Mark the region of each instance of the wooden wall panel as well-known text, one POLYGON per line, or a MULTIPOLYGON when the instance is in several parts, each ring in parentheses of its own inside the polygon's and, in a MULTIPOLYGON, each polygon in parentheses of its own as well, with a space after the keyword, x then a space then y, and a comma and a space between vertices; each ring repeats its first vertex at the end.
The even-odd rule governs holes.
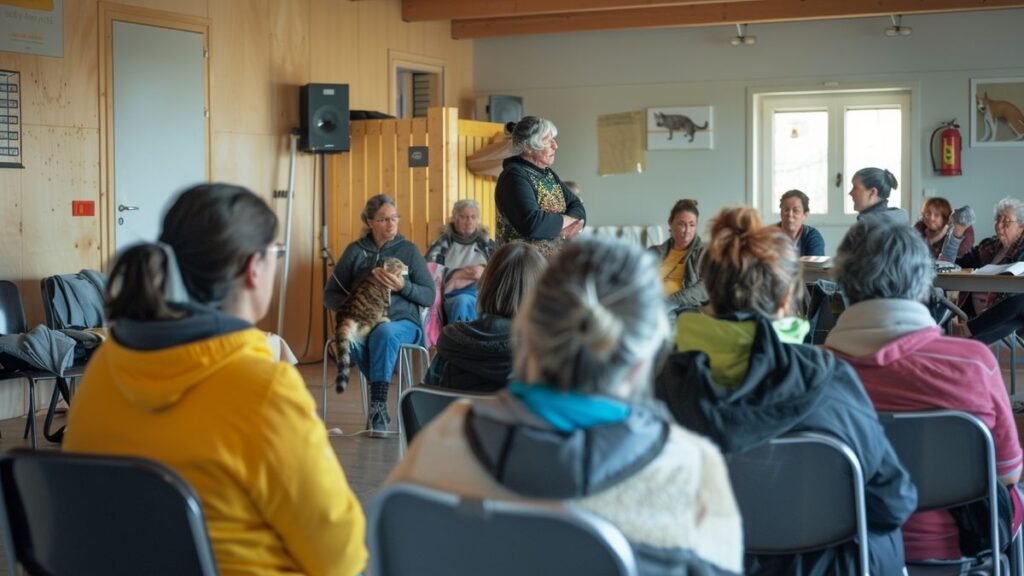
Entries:
MULTIPOLYGON (((420 167, 411 168, 412 185, 410 202, 404 210, 409 214, 411 228, 408 238, 420 247, 422 252, 428 246, 426 217, 427 213, 427 196, 429 189, 429 183, 428 168, 420 167)), ((429 146, 427 127, 427 118, 414 118, 412 122, 412 146, 429 146)))
POLYGON ((408 121, 396 121, 396 157, 398 161, 396 165, 396 201, 400 211, 409 206, 408 215, 400 221, 400 232, 407 238, 412 238, 412 224, 413 220, 411 216, 412 196, 412 182, 413 170, 408 165, 408 155, 410 144, 412 140, 412 123, 408 121))
POLYGON ((274 126, 271 120, 271 97, 272 89, 271 28, 268 0, 215 0, 209 5, 213 26, 210 42, 211 64, 211 99, 215 107, 211 114, 212 129, 216 132, 237 132, 261 134, 274 134, 274 126))

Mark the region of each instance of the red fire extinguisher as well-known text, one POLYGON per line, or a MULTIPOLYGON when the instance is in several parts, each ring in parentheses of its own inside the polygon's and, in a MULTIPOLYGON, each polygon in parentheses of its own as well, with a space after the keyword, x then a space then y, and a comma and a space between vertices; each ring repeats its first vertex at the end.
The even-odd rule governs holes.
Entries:
POLYGON ((931 137, 932 166, 934 170, 944 176, 957 176, 962 174, 961 168, 962 138, 955 118, 951 121, 942 123, 933 133, 931 137), (941 137, 941 144, 939 148, 939 159, 936 158, 936 136, 941 137))

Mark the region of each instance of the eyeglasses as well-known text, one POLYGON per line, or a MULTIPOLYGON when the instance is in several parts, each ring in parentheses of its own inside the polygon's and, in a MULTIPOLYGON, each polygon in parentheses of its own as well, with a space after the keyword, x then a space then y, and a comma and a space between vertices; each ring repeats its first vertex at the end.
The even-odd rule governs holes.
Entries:
POLYGON ((397 223, 400 219, 400 215, 395 215, 390 217, 385 217, 375 218, 371 221, 378 224, 393 223, 397 223))
POLYGON ((265 254, 272 255, 278 259, 282 258, 285 254, 287 250, 286 246, 283 243, 277 242, 270 246, 265 250, 265 254))
POLYGON ((1009 225, 1019 223, 1019 220, 1007 218, 1002 216, 997 216, 994 221, 996 225, 1000 225, 1009 226, 1009 225))

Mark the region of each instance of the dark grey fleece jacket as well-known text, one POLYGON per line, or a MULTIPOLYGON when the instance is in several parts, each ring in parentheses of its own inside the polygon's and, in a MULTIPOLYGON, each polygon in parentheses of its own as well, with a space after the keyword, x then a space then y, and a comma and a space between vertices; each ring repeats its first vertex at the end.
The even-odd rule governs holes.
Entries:
POLYGON ((400 234, 380 247, 375 244, 371 235, 368 234, 347 247, 334 269, 324 288, 324 304, 326 308, 333 310, 337 309, 357 283, 385 258, 392 257, 399 259, 408 266, 409 270, 404 287, 398 292, 392 294, 388 315, 390 321, 409 320, 420 326, 421 320, 419 307, 429 307, 433 304, 435 289, 433 280, 425 261, 416 245, 406 239, 400 234))

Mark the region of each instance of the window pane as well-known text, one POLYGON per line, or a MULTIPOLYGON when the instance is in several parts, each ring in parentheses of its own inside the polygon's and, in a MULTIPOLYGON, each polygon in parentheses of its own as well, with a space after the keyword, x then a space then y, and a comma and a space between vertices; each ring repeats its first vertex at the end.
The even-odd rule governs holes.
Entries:
POLYGON ((828 209, 828 111, 774 112, 772 164, 772 214, 779 214, 779 199, 787 190, 798 189, 809 195, 811 212, 826 213, 828 209))
MULTIPOLYGON (((902 130, 901 119, 902 111, 898 108, 846 109, 844 131, 844 170, 846 191, 850 189, 852 176, 857 170, 867 167, 876 167, 888 169, 896 177, 898 185, 903 183, 901 170, 902 130)), ((900 207, 902 194, 895 190, 889 197, 889 206, 900 207)), ((846 214, 855 214, 850 194, 844 194, 844 210, 846 214)))

